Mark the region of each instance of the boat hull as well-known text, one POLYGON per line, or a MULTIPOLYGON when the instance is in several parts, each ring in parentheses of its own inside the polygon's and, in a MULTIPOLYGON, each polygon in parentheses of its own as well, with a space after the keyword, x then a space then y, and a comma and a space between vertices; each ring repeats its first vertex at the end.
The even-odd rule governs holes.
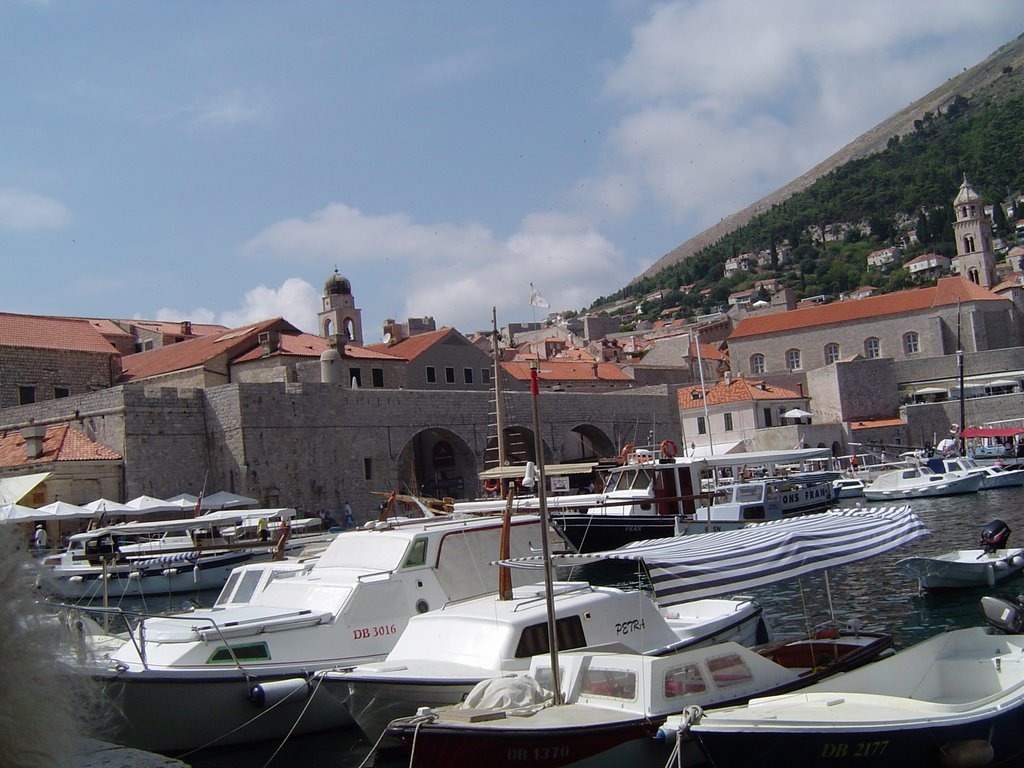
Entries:
POLYGON ((551 514, 551 521, 561 536, 574 551, 582 553, 605 551, 618 548, 629 542, 674 536, 676 532, 676 515, 608 515, 577 513, 551 514))
POLYGON ((185 680, 154 676, 148 679, 113 677, 101 678, 103 706, 109 711, 105 723, 96 736, 122 745, 154 752, 174 753, 206 745, 220 746, 282 738, 289 733, 304 734, 351 724, 352 720, 345 703, 317 684, 317 679, 297 674, 245 679, 239 675, 218 680, 185 680), (269 700, 261 707, 249 700, 252 686, 284 680, 283 687, 292 693, 275 705, 269 700))
POLYGON ((971 550, 959 550, 940 557, 919 557, 905 558, 897 563, 910 577, 916 579, 922 589, 950 589, 992 586, 1013 576, 1024 570, 1024 549, 997 550, 993 553, 986 553, 979 549, 971 550))

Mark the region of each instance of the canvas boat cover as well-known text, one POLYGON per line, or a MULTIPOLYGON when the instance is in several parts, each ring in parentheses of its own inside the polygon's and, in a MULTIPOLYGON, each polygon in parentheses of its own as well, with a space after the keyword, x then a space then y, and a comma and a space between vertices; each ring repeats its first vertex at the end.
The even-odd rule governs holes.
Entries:
MULTIPOLYGON (((743 591, 872 557, 908 543, 931 533, 908 506, 871 508, 840 509, 778 521, 750 525, 740 529, 635 542, 616 550, 578 555, 569 554, 552 557, 554 565, 578 565, 601 560, 640 560, 649 571, 658 603, 663 606, 743 591)), ((514 567, 542 567, 542 557, 533 556, 508 560, 501 563, 514 567)))

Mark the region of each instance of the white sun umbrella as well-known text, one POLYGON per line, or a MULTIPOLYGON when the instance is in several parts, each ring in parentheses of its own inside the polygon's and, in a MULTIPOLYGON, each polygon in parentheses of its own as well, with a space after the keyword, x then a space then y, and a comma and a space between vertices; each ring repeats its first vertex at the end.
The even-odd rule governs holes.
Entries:
POLYGON ((42 517, 37 509, 27 507, 13 503, 0 505, 0 524, 5 523, 18 523, 31 521, 42 517))
POLYGON ((59 520, 79 518, 90 518, 94 515, 93 511, 84 507, 57 500, 49 504, 40 507, 36 510, 38 519, 53 520, 59 520))
POLYGON ((125 503, 125 505, 138 513, 146 514, 152 513, 180 511, 180 507, 165 500, 145 495, 142 495, 125 503))
POLYGON ((783 417, 788 418, 805 418, 813 416, 811 413, 801 409, 797 408, 793 408, 783 413, 783 417))
POLYGON ((199 500, 197 496, 187 493, 181 493, 167 499, 167 501, 172 503, 187 502, 194 506, 197 502, 199 500))
POLYGON ((135 514, 139 511, 122 503, 103 498, 100 498, 82 506, 97 515, 128 515, 135 514))
POLYGON ((234 509, 254 506, 258 503, 257 499, 252 498, 224 491, 220 491, 202 499, 202 510, 209 510, 234 509))

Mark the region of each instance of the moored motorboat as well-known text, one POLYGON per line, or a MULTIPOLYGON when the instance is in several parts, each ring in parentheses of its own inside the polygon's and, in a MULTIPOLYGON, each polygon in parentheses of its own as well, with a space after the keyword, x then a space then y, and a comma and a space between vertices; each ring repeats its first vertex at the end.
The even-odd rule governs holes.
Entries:
MULTIPOLYGON (((156 751, 181 750, 209 743, 232 744, 318 730, 351 722, 345 707, 333 697, 318 693, 314 674, 319 670, 383 659, 414 614, 497 590, 496 568, 481 567, 498 554, 502 528, 501 519, 441 519, 354 530, 337 535, 317 560, 242 566, 232 574, 213 608, 147 618, 131 625, 131 637, 116 650, 81 669, 98 679, 114 713, 103 736, 123 744, 156 751)), ((544 534, 536 516, 521 515, 510 525, 510 551, 529 554, 544 534)), ((530 582, 532 573, 519 581, 530 582)))
POLYGON ((958 472, 966 474, 978 474, 982 476, 981 489, 985 490, 997 488, 1024 486, 1024 469, 1009 469, 999 464, 980 464, 973 457, 939 457, 929 460, 928 465, 937 471, 952 472, 958 472))
POLYGON ((909 557, 896 562, 908 576, 917 580, 920 589, 938 590, 969 587, 990 586, 1010 578, 1024 570, 1024 548, 1006 548, 1010 530, 1004 521, 996 519, 989 523, 982 532, 978 548, 956 550, 929 557, 909 557))
POLYGON ((986 621, 1006 634, 979 627, 951 631, 933 637, 875 663, 787 695, 754 699, 744 706, 703 711, 690 729, 716 768, 746 768, 754 754, 761 767, 863 765, 895 767, 1019 765, 1024 753, 1021 729, 1024 719, 1024 612, 1020 603, 986 596, 981 600, 986 621))
POLYGON ((709 706, 743 702, 756 695, 793 690, 842 671, 860 666, 887 652, 893 640, 887 634, 829 630, 820 637, 782 644, 761 653, 731 641, 686 650, 672 656, 652 657, 637 654, 572 652, 558 654, 564 703, 552 706, 549 688, 552 684, 550 659, 536 656, 527 676, 483 681, 460 704, 423 711, 388 725, 386 752, 401 754, 403 762, 426 768, 457 765, 516 766, 528 760, 554 767, 570 765, 665 765, 675 743, 656 736, 667 718, 694 705, 709 706), (525 699, 519 693, 534 694, 525 699))
POLYGON ((864 487, 863 494, 866 499, 878 501, 921 498, 977 492, 983 479, 978 474, 959 474, 937 473, 925 466, 911 466, 885 472, 879 475, 869 484, 864 487))
POLYGON ((832 481, 834 498, 837 499, 855 498, 863 496, 865 484, 861 478, 855 477, 841 477, 832 481))

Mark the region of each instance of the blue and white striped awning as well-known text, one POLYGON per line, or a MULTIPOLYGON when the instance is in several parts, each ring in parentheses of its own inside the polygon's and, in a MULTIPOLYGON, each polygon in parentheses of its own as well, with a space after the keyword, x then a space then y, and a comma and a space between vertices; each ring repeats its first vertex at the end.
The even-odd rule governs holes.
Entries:
MULTIPOLYGON (((908 506, 861 509, 844 509, 748 526, 740 529, 635 542, 616 550, 580 555, 559 555, 552 558, 554 565, 578 565, 601 560, 642 560, 650 574, 658 602, 663 606, 730 593, 736 593, 829 568, 845 565, 881 554, 931 533, 908 506)), ((501 561, 506 565, 517 567, 542 567, 540 556, 501 561)))

